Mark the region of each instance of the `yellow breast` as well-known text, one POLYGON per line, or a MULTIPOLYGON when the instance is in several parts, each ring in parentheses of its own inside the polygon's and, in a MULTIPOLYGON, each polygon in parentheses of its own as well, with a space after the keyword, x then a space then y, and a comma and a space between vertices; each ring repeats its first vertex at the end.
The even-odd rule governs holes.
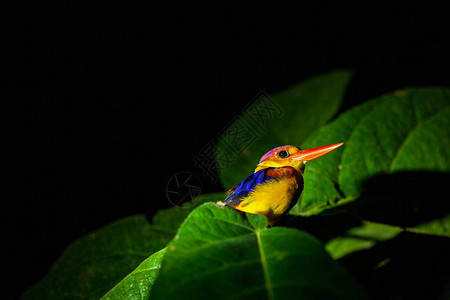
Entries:
POLYGON ((248 194, 239 205, 233 208, 246 212, 263 215, 267 217, 270 225, 272 225, 288 212, 297 201, 303 187, 303 181, 301 176, 293 176, 289 177, 285 177, 278 180, 272 180, 264 184, 258 185, 255 190, 248 194))

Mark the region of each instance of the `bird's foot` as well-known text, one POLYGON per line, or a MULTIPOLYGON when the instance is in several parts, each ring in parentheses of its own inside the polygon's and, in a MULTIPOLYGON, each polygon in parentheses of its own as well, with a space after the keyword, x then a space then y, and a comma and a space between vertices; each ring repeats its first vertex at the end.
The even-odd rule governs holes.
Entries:
POLYGON ((218 207, 223 209, 226 205, 226 203, 221 201, 217 201, 215 204, 217 207, 218 205, 218 207))

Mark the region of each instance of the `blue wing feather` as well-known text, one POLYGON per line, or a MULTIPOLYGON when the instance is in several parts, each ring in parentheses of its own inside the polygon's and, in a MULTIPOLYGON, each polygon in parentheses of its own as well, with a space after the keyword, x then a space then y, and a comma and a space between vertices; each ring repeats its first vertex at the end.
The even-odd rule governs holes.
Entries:
POLYGON ((269 181, 277 178, 269 176, 265 173, 272 168, 267 168, 250 175, 246 178, 238 185, 231 189, 224 201, 227 205, 234 206, 238 205, 242 200, 245 197, 259 185, 269 181))

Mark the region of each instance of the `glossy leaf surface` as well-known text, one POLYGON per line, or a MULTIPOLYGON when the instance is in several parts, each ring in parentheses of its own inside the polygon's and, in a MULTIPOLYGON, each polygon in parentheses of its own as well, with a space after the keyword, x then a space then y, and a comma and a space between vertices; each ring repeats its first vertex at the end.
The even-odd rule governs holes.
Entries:
POLYGON ((263 216, 247 214, 248 220, 242 214, 228 207, 221 209, 211 203, 207 203, 195 210, 183 223, 173 241, 169 246, 158 277, 150 294, 151 299, 172 299, 176 298, 197 299, 286 299, 295 295, 304 299, 363 299, 361 291, 346 272, 330 258, 319 241, 307 233, 291 228, 276 227, 268 229, 266 220, 263 216))
POLYGON ((403 171, 429 171, 450 172, 450 93, 448 89, 440 88, 412 88, 384 95, 378 98, 355 108, 345 113, 310 137, 302 146, 306 148, 326 143, 331 140, 345 142, 345 144, 330 154, 308 163, 304 176, 305 186, 302 197, 301 212, 307 213, 337 202, 341 199, 358 197, 364 193, 364 185, 366 181, 375 176, 382 174, 390 174, 403 171))

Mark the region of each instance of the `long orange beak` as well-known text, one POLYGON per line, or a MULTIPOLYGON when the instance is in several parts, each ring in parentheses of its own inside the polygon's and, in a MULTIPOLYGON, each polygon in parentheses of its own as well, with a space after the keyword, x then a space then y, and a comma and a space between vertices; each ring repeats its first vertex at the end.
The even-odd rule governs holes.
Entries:
POLYGON ((308 149, 302 150, 299 152, 291 155, 289 159, 296 161, 310 161, 317 158, 322 156, 330 152, 343 145, 345 143, 337 143, 339 144, 334 144, 326 146, 319 147, 308 149))

